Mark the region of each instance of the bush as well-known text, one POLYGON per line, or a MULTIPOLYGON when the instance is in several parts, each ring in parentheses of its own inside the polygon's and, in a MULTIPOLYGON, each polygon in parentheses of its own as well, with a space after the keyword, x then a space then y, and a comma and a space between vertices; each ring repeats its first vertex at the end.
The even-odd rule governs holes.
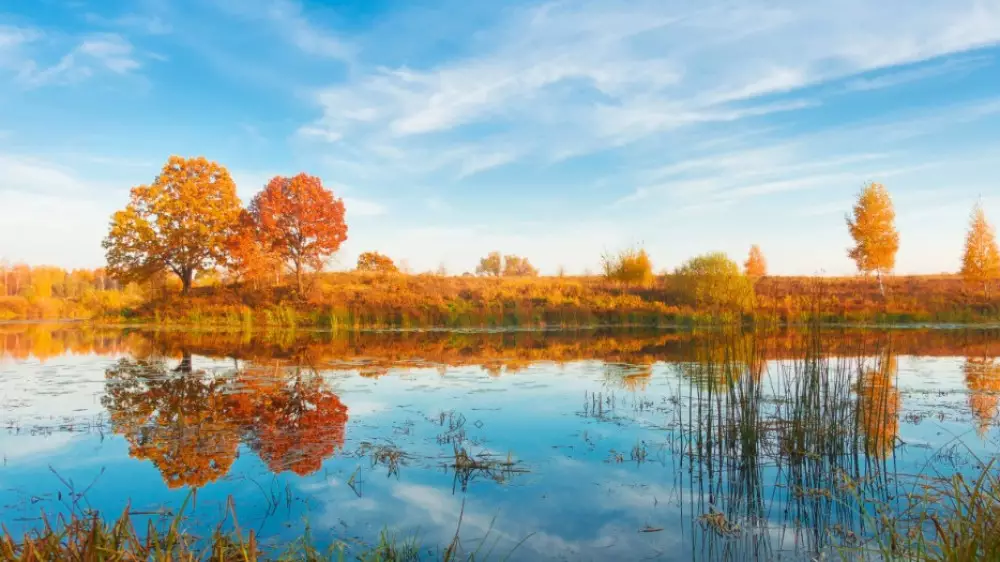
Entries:
POLYGON ((652 284, 653 278, 652 263, 644 249, 638 248, 630 248, 620 251, 616 254, 606 254, 602 256, 602 265, 605 277, 610 280, 632 285, 648 286, 652 284))
POLYGON ((708 307, 731 311, 744 311, 753 307, 755 300, 753 285, 749 278, 742 274, 738 265, 727 257, 724 253, 710 253, 690 259, 675 272, 675 282, 684 299, 699 307, 708 307))

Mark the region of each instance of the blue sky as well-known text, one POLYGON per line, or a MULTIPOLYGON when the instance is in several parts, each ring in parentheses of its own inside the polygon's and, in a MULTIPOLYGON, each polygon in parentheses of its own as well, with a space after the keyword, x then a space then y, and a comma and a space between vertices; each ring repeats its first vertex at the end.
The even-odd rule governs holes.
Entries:
POLYGON ((377 249, 421 272, 443 263, 454 274, 473 269, 477 258, 492 250, 525 255, 545 272, 597 270, 601 253, 641 242, 650 252, 657 269, 672 269, 691 255, 719 249, 742 261, 751 242, 761 244, 774 274, 852 273, 844 215, 864 181, 882 181, 894 196, 901 239, 898 273, 956 271, 971 207, 980 196, 989 216, 1000 221, 1000 0, 843 0, 726 2, 710 0, 499 2, 384 0, 325 2, 298 0, 0 0, 0 255, 10 261, 99 267, 108 216, 125 203, 130 186, 150 182, 170 154, 204 155, 229 167, 245 202, 273 175, 304 171, 319 176, 348 205, 349 239, 332 266, 349 268, 359 252, 377 249))

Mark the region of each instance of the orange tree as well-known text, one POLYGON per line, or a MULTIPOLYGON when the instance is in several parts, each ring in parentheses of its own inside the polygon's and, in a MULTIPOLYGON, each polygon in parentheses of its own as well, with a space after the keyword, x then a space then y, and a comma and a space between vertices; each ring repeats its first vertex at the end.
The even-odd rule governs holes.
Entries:
POLYGON ((755 278, 763 277, 767 275, 767 263, 760 248, 757 244, 753 244, 750 249, 748 258, 744 264, 745 273, 748 277, 755 278))
POLYGON ((262 240, 269 240, 270 250, 294 271, 299 292, 303 290, 303 274, 307 268, 318 270, 322 268, 324 260, 338 250, 347 237, 344 202, 324 187, 319 178, 305 174, 299 174, 291 178, 278 176, 272 179, 262 191, 256 195, 250 206, 250 213, 254 218, 262 240))
POLYGON ((180 277, 184 294, 189 292, 195 273, 224 263, 226 243, 239 218, 240 206, 234 183, 225 167, 201 157, 187 159, 172 155, 152 184, 132 187, 129 205, 112 216, 109 232, 103 242, 110 275, 124 282, 147 280, 166 269, 180 277))
POLYGON ((853 214, 848 216, 846 220, 850 234, 855 242, 855 246, 849 249, 848 254, 855 262, 859 271, 867 275, 874 272, 878 279, 880 290, 884 292, 882 277, 894 269, 896 256, 899 246, 899 234, 895 227, 895 213, 889 193, 882 184, 870 183, 863 188, 853 209, 853 214))
POLYGON ((989 283, 1000 275, 1000 252, 998 248, 995 233, 987 219, 981 205, 977 203, 973 210, 963 255, 961 272, 964 279, 969 283, 981 284, 987 297, 989 296, 989 283))
POLYGON ((249 212, 245 210, 241 212, 237 226, 226 243, 227 261, 230 271, 237 280, 250 283, 259 289, 260 281, 279 276, 282 267, 281 260, 271 250, 270 244, 262 238, 255 217, 249 212))

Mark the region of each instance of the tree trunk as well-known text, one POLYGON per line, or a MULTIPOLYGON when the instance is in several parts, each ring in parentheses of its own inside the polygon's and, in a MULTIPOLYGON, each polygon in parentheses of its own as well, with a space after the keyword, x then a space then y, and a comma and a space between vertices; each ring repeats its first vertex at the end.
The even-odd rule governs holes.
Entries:
POLYGON ((182 295, 189 295, 192 284, 193 279, 194 271, 193 269, 182 269, 182 275, 180 275, 182 283, 182 295))
POLYGON ((885 296, 885 292, 882 277, 881 271, 877 270, 876 272, 880 293, 884 298, 885 296))
POLYGON ((174 371, 178 373, 189 374, 193 371, 192 362, 192 354, 186 350, 182 350, 182 360, 174 370, 174 371))
POLYGON ((300 263, 296 261, 295 265, 295 269, 297 288, 298 294, 301 296, 303 293, 302 267, 300 263))

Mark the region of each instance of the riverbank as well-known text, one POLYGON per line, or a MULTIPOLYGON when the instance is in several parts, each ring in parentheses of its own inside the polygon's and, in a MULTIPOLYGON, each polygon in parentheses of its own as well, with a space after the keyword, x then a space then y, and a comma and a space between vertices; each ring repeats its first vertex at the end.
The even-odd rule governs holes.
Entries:
POLYGON ((316 275, 302 295, 285 286, 258 288, 242 285, 196 287, 188 296, 162 289, 113 298, 70 299, 7 297, 0 303, 0 319, 82 318, 104 322, 196 326, 310 327, 333 329, 410 328, 579 327, 609 325, 679 326, 718 323, 781 325, 814 322, 849 324, 993 323, 1000 320, 1000 297, 986 298, 981 288, 968 287, 958 276, 916 276, 886 278, 884 295, 875 281, 861 278, 795 277, 764 277, 753 282, 753 298, 735 305, 723 295, 705 293, 672 275, 658 277, 650 286, 628 286, 593 277, 495 278, 392 274, 330 273, 316 275))

